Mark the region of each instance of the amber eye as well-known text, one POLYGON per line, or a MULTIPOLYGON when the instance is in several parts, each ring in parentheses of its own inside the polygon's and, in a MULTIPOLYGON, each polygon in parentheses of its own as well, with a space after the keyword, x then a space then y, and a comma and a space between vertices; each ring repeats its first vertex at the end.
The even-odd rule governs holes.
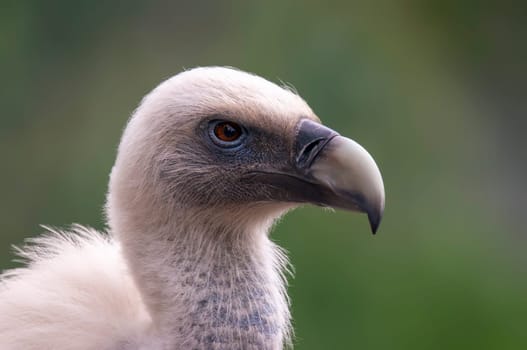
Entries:
POLYGON ((213 140, 223 146, 232 146, 237 145, 239 140, 243 133, 243 130, 241 126, 233 122, 225 121, 217 121, 212 124, 213 140))

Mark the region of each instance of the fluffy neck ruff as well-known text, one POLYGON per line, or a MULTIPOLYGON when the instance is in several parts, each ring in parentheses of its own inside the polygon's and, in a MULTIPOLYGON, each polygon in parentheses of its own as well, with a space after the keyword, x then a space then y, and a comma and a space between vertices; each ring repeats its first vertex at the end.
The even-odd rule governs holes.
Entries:
POLYGON ((213 349, 222 350, 243 349, 252 350, 279 349, 290 343, 290 317, 283 273, 286 269, 287 261, 280 248, 268 239, 268 231, 276 215, 263 215, 269 218, 263 222, 239 222, 238 217, 247 217, 247 213, 231 212, 221 215, 201 211, 195 215, 185 211, 171 217, 169 223, 157 226, 147 222, 136 222, 135 228, 129 227, 125 233, 118 235, 132 272, 152 318, 151 338, 163 349, 213 349))

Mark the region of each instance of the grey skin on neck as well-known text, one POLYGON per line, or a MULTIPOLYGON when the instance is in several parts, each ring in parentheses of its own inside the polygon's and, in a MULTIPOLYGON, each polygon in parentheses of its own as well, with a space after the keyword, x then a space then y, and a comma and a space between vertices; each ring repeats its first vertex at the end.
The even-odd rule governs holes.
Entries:
POLYGON ((234 228, 217 226, 211 216, 203 212, 199 217, 208 219, 196 219, 189 225, 177 225, 178 220, 170 220, 176 224, 159 227, 155 233, 132 235, 128 233, 120 238, 124 252, 152 319, 151 336, 152 344, 143 344, 144 348, 214 350, 280 350, 289 340, 289 311, 281 272, 285 259, 279 249, 268 238, 268 228, 272 222, 238 226, 234 228))

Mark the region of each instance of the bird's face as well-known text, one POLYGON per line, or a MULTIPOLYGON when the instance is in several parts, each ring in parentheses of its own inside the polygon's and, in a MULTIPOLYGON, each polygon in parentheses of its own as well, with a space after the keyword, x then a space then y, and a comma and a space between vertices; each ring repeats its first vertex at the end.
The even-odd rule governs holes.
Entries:
POLYGON ((117 164, 129 169, 127 177, 142 175, 141 182, 131 186, 156 194, 158 200, 178 208, 244 208, 268 206, 288 206, 299 203, 310 203, 364 212, 368 214, 373 232, 377 229, 384 207, 384 192, 382 178, 374 161, 362 147, 321 124, 309 107, 298 95, 256 76, 226 68, 200 68, 182 73, 163 83, 147 96, 129 123, 121 144, 117 164))

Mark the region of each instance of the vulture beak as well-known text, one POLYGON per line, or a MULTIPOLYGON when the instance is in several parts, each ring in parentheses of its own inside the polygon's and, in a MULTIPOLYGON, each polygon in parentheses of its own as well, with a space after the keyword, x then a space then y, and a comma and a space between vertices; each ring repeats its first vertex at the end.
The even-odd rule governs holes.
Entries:
POLYGON ((367 213, 372 233, 376 233, 384 211, 385 199, 384 187, 381 174, 375 162, 371 156, 364 148, 354 141, 344 137, 332 130, 322 125, 307 119, 303 119, 298 123, 292 161, 296 169, 297 176, 304 179, 309 184, 298 189, 305 192, 299 196, 308 201, 319 205, 367 213))

